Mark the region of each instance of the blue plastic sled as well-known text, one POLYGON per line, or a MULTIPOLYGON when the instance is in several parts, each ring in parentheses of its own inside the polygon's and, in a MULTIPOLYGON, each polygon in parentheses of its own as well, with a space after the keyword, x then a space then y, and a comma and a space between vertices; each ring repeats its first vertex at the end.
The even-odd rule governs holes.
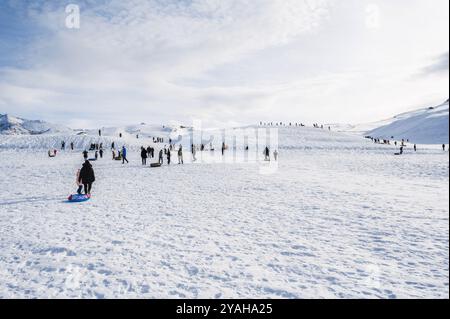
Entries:
POLYGON ((71 202, 83 202, 88 201, 91 197, 90 195, 78 194, 73 194, 68 197, 68 201, 71 202))

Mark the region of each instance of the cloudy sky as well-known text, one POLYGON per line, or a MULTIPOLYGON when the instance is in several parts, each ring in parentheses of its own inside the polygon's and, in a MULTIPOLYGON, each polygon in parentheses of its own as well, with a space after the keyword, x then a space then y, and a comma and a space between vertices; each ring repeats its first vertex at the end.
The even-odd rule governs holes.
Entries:
POLYGON ((189 124, 192 119, 199 119, 211 125, 230 125, 254 123, 261 120, 340 123, 358 123, 379 120, 407 110, 438 104, 449 97, 449 0, 131 0, 30 1, 2 0, 0 5, 0 112, 30 118, 38 118, 65 124, 74 127, 179 121, 189 124), (65 12, 68 4, 77 4, 80 9, 80 28, 73 28, 72 11, 65 12))

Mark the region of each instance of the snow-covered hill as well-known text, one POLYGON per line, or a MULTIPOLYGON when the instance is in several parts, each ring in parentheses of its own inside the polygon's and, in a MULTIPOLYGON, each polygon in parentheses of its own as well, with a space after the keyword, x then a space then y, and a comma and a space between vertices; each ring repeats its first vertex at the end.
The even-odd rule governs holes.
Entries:
POLYGON ((37 120, 28 120, 8 115, 0 115, 0 149, 45 149, 60 148, 62 140, 68 145, 74 143, 74 148, 79 150, 89 148, 90 144, 94 143, 98 144, 102 143, 109 146, 114 141, 117 147, 124 145, 132 149, 138 149, 144 145, 151 145, 154 137, 164 138, 166 144, 170 138, 174 143, 181 142, 182 136, 188 135, 191 129, 181 125, 155 125, 142 123, 137 125, 133 125, 114 127, 104 127, 97 129, 77 129, 73 130, 64 126, 37 120))
POLYGON ((4 115, 0 114, 0 134, 9 135, 32 135, 47 134, 64 133, 68 133, 72 131, 72 130, 64 126, 56 124, 49 123, 44 121, 36 120, 29 120, 5 114, 4 115))
POLYGON ((426 108, 404 113, 385 120, 368 123, 358 124, 341 124, 343 123, 325 124, 331 127, 333 131, 351 133, 363 136, 371 136, 375 138, 400 140, 402 139, 409 140, 413 143, 420 144, 449 144, 449 100, 439 106, 426 108))
POLYGON ((377 128, 367 131, 366 134, 376 138, 389 139, 393 138, 397 140, 404 139, 408 139, 412 142, 422 144, 449 144, 449 100, 438 106, 405 113, 399 115, 389 120, 379 123, 377 128))

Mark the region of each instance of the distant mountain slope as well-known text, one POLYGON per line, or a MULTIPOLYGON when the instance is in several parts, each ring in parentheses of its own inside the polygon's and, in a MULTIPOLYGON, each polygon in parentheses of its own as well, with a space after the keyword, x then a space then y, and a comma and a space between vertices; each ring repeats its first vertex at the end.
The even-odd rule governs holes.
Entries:
POLYGON ((36 120, 29 120, 12 116, 7 114, 1 115, 0 113, 0 134, 9 135, 35 135, 44 134, 67 133, 73 131, 68 128, 61 125, 49 123, 44 121, 36 120))
POLYGON ((372 129, 364 134, 377 138, 388 139, 392 139, 392 137, 397 140, 404 139, 409 139, 412 143, 427 144, 449 144, 449 100, 438 106, 405 113, 395 116, 393 119, 381 122, 378 128, 372 129))

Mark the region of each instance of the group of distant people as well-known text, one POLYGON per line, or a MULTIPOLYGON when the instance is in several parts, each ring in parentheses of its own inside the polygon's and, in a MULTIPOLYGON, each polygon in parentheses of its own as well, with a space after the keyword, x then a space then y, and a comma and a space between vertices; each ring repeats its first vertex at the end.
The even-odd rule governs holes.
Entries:
MULTIPOLYGON (((101 158, 103 158, 104 152, 103 148, 101 148, 97 151, 96 149, 94 154, 94 158, 90 159, 92 160, 98 160, 99 156, 101 158)), ((87 160, 89 156, 89 152, 86 150, 85 149, 82 153, 85 160, 87 160)))
POLYGON ((262 122, 261 120, 260 125, 261 126, 292 126, 301 127, 305 127, 305 124, 296 122, 295 123, 291 122, 287 123, 279 122, 275 122, 275 125, 274 122, 262 122))
MULTIPOLYGON (((82 195, 83 189, 86 196, 90 196, 92 190, 92 186, 95 181, 95 173, 91 161, 95 161, 104 156, 104 152, 103 143, 91 143, 89 150, 85 149, 82 153, 84 161, 81 169, 77 170, 76 176, 77 194, 82 195), (94 151, 94 158, 89 158, 89 151, 94 151)), ((143 166, 147 165, 147 160, 152 159, 158 156, 158 160, 157 164, 163 165, 165 160, 168 166, 172 164, 172 153, 176 151, 179 166, 184 165, 183 145, 177 145, 169 138, 168 140, 169 144, 160 149, 156 154, 155 148, 150 146, 147 147, 141 146, 140 150, 140 154, 143 166)), ((112 159, 122 161, 122 164, 129 163, 127 156, 128 150, 124 145, 120 150, 116 150, 116 143, 111 142, 112 159)), ((207 150, 204 144, 197 145, 191 144, 191 152, 193 161, 197 161, 196 154, 198 150, 203 151, 207 150)), ((278 159, 278 152, 276 149, 271 155, 269 147, 265 147, 263 154, 266 161, 270 161, 272 155, 276 162, 278 159)), ((224 156, 228 147, 224 141, 221 146, 221 152, 224 156)), ((57 153, 57 149, 53 149, 48 152, 49 157, 55 157, 57 153)), ((158 137, 154 137, 153 140, 156 143, 162 143, 165 139, 158 137)), ((66 142, 62 140, 60 149, 65 150, 66 146, 66 142)), ((212 151, 215 150, 211 142, 208 148, 212 151)), ((73 151, 75 143, 71 142, 70 147, 73 151)), ((244 150, 248 151, 250 147, 246 146, 244 150)), ((101 129, 97 132, 101 137, 101 129)))
MULTIPOLYGON (((324 129, 324 125, 320 125, 316 123, 312 125, 314 126, 312 127, 317 128, 324 129)), ((330 132, 331 130, 331 126, 329 126, 327 127, 330 132)))
MULTIPOLYGON (((266 146, 264 150, 265 161, 270 161, 270 150, 268 146, 266 146)), ((276 149, 273 153, 274 159, 276 162, 278 159, 278 152, 276 149)))
MULTIPOLYGON (((303 123, 301 123, 295 122, 296 123, 291 122, 287 123, 281 122, 272 122, 262 122, 261 120, 260 125, 261 126, 274 126, 278 127, 279 126, 283 127, 290 126, 301 127, 305 127, 307 126, 303 123)), ((320 125, 316 123, 314 123, 313 126, 313 128, 317 128, 324 129, 324 125, 320 125)), ((328 130, 331 131, 331 126, 327 126, 328 130)))
MULTIPOLYGON (((403 155, 404 151, 404 149, 407 145, 406 143, 410 143, 409 139, 402 139, 401 142, 394 140, 392 143, 390 139, 386 139, 375 138, 370 136, 366 136, 366 138, 371 139, 374 143, 378 144, 391 145, 400 146, 398 155, 403 155)), ((418 152, 418 148, 417 144, 413 144, 413 148, 414 152, 418 152)), ((442 144, 442 150, 446 152, 446 144, 442 144)), ((395 139, 392 135, 391 139, 395 139)))
POLYGON ((126 161, 127 165, 129 162, 127 156, 127 152, 128 154, 127 148, 124 146, 122 146, 121 150, 117 150, 117 154, 116 151, 116 150, 114 146, 114 141, 112 144, 112 160, 121 161, 122 161, 122 164, 125 164, 126 161))

